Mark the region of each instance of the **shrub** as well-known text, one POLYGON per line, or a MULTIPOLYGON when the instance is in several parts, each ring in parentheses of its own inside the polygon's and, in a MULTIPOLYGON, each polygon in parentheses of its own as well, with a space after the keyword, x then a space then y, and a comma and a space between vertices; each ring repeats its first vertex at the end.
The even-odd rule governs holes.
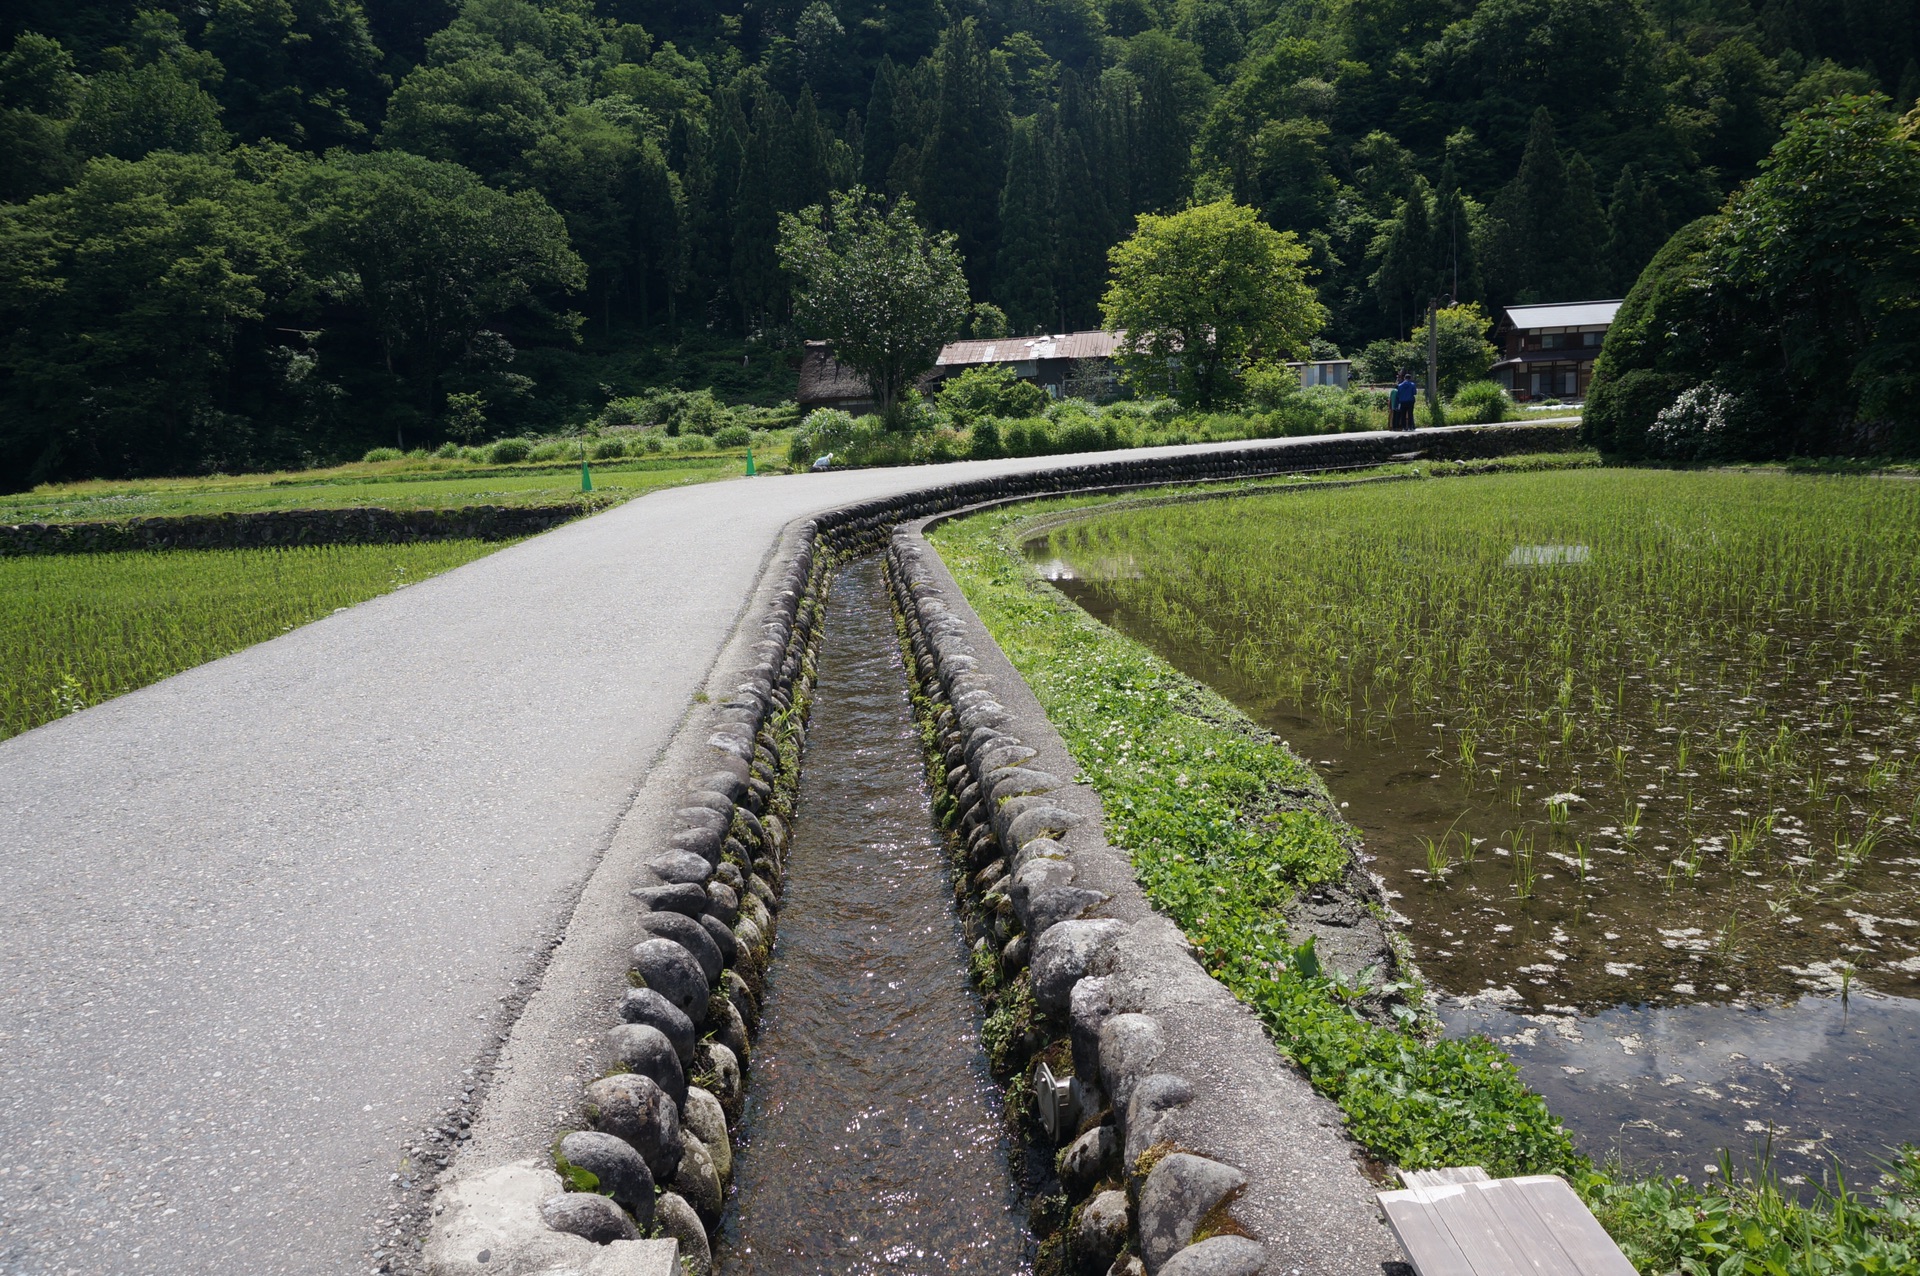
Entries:
POLYGON ((1054 451, 1064 453, 1099 451, 1109 450, 1121 445, 1117 428, 1111 424, 1103 424, 1087 416, 1068 421, 1057 429, 1053 439, 1054 451))
POLYGON ((721 448, 737 448, 747 446, 751 441, 751 432, 746 426, 735 424, 722 427, 715 432, 712 437, 715 446, 721 448))
POLYGON ((676 450, 685 453, 699 452, 709 450, 712 446, 711 440, 699 433, 685 435, 679 439, 676 450))
POLYGON ((660 426, 668 436, 678 436, 684 433, 710 435, 733 422, 733 412, 715 396, 711 388, 689 391, 659 386, 636 395, 610 399, 600 418, 602 424, 612 426, 660 426))
POLYGON ((937 396, 940 409, 956 424, 966 426, 983 417, 1029 417, 1041 413, 1049 403, 1047 392, 1037 385, 1017 379, 1010 365, 996 364, 969 369, 950 379, 942 386, 937 396))
POLYGON ((445 459, 456 459, 462 457, 463 451, 460 445, 452 441, 447 441, 434 451, 433 455, 438 458, 445 459))
POLYGON ((403 459, 404 454, 397 448, 391 447, 377 447, 366 452, 362 458, 364 463, 372 463, 396 461, 403 459))
POLYGON ((665 447, 663 439, 658 434, 648 434, 640 444, 644 451, 650 454, 657 454, 663 452, 665 447))
POLYGON ((532 444, 521 438, 506 438, 494 442, 488 450, 488 460, 494 464, 515 464, 527 460, 532 450, 532 444))
POLYGON ((960 459, 966 455, 966 440, 959 432, 941 429, 916 436, 914 452, 916 461, 927 463, 944 463, 960 459))
POLYGON ((1298 396, 1302 388, 1299 373, 1294 369, 1278 363, 1262 363, 1249 368, 1242 378, 1246 400, 1253 408, 1270 411, 1280 407, 1298 396))
POLYGON ((1496 423, 1506 419, 1513 404, 1506 390, 1495 382, 1482 380, 1469 382, 1461 386, 1448 406, 1447 420, 1453 424, 1473 424, 1496 423))
POLYGON ((847 463, 858 465, 894 465, 911 463, 914 459, 914 451, 917 435, 897 430, 889 430, 881 417, 870 415, 857 419, 852 437, 846 448, 847 463))
POLYGON ((526 460, 534 462, 547 462, 570 458, 577 453, 577 445, 565 440, 548 440, 531 448, 526 460))
POLYGON ((627 440, 618 436, 599 439, 592 448, 592 458, 601 460, 614 459, 626 456, 628 452, 627 440))
POLYGON ((1367 416, 1361 400, 1336 386, 1324 385, 1302 388, 1300 398, 1314 411, 1318 428, 1302 431, 1304 433, 1327 433, 1359 431, 1368 427, 1367 416))
POLYGON ((1003 443, 998 423, 989 417, 975 423, 970 432, 968 454, 971 459, 994 459, 1003 455, 1003 443))
POLYGON ((838 409, 820 408, 810 412, 789 440, 788 462, 798 467, 808 467, 821 455, 845 453, 855 434, 856 424, 852 415, 838 409))
POLYGON ((1069 397, 1053 401, 1047 405, 1041 415, 1050 422, 1057 424, 1078 419, 1101 419, 1102 409, 1090 401, 1078 398, 1069 397))

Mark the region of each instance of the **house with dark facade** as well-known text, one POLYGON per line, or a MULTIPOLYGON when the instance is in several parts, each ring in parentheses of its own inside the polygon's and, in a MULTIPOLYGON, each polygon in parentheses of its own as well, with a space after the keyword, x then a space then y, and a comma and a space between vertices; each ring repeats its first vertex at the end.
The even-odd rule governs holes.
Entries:
MULTIPOLYGON (((969 339, 952 342, 941 349, 934 368, 915 384, 922 393, 931 397, 945 380, 970 369, 995 365, 1009 365, 1016 377, 1041 385, 1054 397, 1110 398, 1115 388, 1113 355, 1120 337, 1102 330, 1032 337, 969 339)), ((828 342, 808 341, 804 347, 796 399, 803 412, 819 407, 841 408, 857 415, 875 410, 871 393, 864 379, 836 359, 828 342)))
POLYGON ((1511 306, 1505 309, 1501 330, 1503 355, 1493 366, 1491 376, 1511 393, 1516 402, 1584 399, 1606 334, 1622 302, 1613 300, 1511 306))
MULTIPOLYGON (((1115 355, 1123 338, 1121 333, 1093 330, 1031 337, 965 339, 947 344, 939 353, 934 369, 916 383, 922 393, 931 396, 943 381, 967 370, 995 365, 1009 366, 1016 377, 1039 385, 1055 398, 1072 397, 1104 402, 1119 393, 1115 355)), ((820 407, 839 408, 858 415, 875 409, 867 382, 835 358, 828 342, 809 340, 804 347, 796 399, 803 412, 820 407)), ((1343 359, 1288 364, 1300 375, 1303 386, 1332 385, 1344 388, 1350 379, 1350 362, 1343 359)))

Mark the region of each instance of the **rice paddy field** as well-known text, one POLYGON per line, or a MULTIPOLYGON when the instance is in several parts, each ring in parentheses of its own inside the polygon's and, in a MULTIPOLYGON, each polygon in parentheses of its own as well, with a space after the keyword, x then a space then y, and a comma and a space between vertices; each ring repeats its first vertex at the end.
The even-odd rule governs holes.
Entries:
POLYGON ((1393 483, 1100 513, 1030 540, 1028 556, 1080 605, 1229 697, 1316 767, 1359 830, 1450 1028, 1498 1038, 1593 1154, 1703 1175, 1721 1151, 1771 1154, 1789 1182, 1843 1164, 1858 1176, 1894 1141, 1920 1139, 1920 1107, 1907 1092, 1920 1055, 1920 583, 1920 485, 1896 478, 1587 470, 1393 483))
MULTIPOLYGON (((486 468, 451 459, 427 458, 392 462, 356 463, 324 470, 121 481, 104 480, 44 486, 25 493, 0 495, 0 523, 89 521, 175 515, 372 506, 399 510, 452 508, 473 505, 528 506, 561 504, 582 500, 579 465, 486 468)), ((656 488, 737 476, 744 470, 743 454, 694 453, 657 458, 594 463, 591 472, 595 504, 617 502, 656 488)))
POLYGON ((503 542, 448 541, 413 544, 230 550, 192 550, 0 558, 0 739, 145 685, 503 548, 503 542))

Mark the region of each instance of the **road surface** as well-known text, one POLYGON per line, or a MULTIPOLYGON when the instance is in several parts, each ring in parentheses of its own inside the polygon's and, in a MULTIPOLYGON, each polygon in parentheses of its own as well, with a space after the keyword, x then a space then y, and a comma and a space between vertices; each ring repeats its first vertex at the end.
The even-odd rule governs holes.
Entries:
POLYGON ((658 491, 0 744, 0 1274, 329 1273, 360 1271, 404 1148, 448 1105, 525 990, 642 780, 709 672, 783 527, 795 518, 856 501, 977 476, 1062 464, 1054 458, 752 479, 658 491))

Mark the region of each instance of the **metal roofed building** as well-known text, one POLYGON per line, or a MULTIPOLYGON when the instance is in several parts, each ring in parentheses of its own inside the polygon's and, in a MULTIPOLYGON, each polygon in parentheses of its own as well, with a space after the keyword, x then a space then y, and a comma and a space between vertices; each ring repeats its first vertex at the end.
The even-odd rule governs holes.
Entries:
POLYGON ((1505 309, 1502 327, 1504 350, 1502 358, 1492 366, 1492 376, 1520 402, 1544 399, 1583 400, 1606 333, 1622 303, 1619 299, 1596 301, 1509 306, 1505 309))
POLYGON ((972 368, 998 364, 1010 365, 1015 376, 1042 386, 1050 395, 1101 398, 1113 393, 1113 357, 1122 339, 1122 334, 1100 330, 1087 331, 1029 337, 970 339, 953 342, 943 348, 936 362, 935 373, 941 380, 972 368))
MULTIPOLYGON (((1038 384, 1055 398, 1074 397, 1103 401, 1118 393, 1114 358, 1124 334, 1099 329, 1028 337, 976 338, 951 342, 941 349, 933 370, 918 380, 916 388, 931 396, 943 381, 970 369, 998 365, 1008 366, 1015 377, 1038 384)), ((828 342, 806 341, 802 358, 796 399, 803 412, 820 407, 840 408, 858 414, 875 410, 871 393, 864 379, 836 359, 828 342)), ((1299 374, 1303 386, 1332 385, 1344 388, 1349 383, 1351 363, 1336 359, 1287 364, 1299 374)))
MULTIPOLYGON (((994 365, 1009 365, 1016 377, 1037 383, 1054 396, 1107 397, 1114 391, 1113 355, 1121 339, 1119 334, 1096 330, 1053 335, 959 340, 945 345, 938 355, 934 369, 916 383, 924 394, 933 394, 941 382, 969 369, 994 365)), ((828 342, 807 341, 802 355, 796 399, 802 410, 833 406, 857 413, 875 410, 867 382, 835 358, 828 342)))

